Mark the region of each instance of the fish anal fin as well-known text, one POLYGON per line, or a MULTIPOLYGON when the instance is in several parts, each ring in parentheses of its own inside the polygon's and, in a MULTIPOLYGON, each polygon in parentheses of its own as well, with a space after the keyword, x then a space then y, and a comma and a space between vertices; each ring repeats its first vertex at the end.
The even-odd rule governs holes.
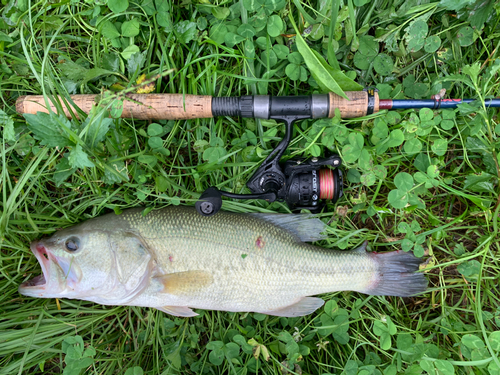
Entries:
POLYGON ((189 308, 184 306, 164 306, 160 307, 155 307, 159 310, 166 313, 174 316, 183 317, 193 317, 199 315, 189 308))
POLYGON ((163 286, 161 293, 176 294, 176 295, 183 294, 189 294, 210 285, 213 281, 213 277, 210 272, 199 270, 195 270, 193 271, 189 271, 172 273, 156 276, 155 279, 159 281, 163 286))
POLYGON ((268 315, 287 317, 293 317, 304 316, 312 313, 323 305, 325 301, 320 298, 314 297, 305 297, 293 304, 285 307, 270 311, 263 312, 268 315))

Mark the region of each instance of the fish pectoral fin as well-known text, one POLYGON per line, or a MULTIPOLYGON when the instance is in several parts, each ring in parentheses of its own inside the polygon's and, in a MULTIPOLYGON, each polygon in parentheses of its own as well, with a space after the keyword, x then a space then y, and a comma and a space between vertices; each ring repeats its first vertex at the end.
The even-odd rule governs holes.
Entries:
POLYGON ((166 313, 174 316, 183 317, 193 317, 199 315, 189 308, 184 306, 164 306, 160 307, 155 307, 159 310, 166 313))
POLYGON ((172 273, 157 276, 154 278, 164 285, 160 293, 177 294, 188 294, 199 290, 200 289, 212 284, 213 280, 213 276, 210 272, 198 270, 191 271, 172 273))
POLYGON ((264 314, 276 316, 289 317, 293 317, 304 316, 312 313, 323 305, 325 301, 320 298, 314 297, 304 297, 299 301, 291 305, 285 307, 270 311, 263 312, 264 314))

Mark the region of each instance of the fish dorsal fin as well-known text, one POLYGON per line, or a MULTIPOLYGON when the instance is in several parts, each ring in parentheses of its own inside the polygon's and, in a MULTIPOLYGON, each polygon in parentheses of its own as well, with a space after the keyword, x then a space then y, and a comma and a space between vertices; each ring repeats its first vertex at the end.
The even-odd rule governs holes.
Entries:
POLYGON ((212 274, 206 271, 198 270, 172 273, 156 276, 154 279, 160 282, 163 286, 163 289, 159 292, 178 295, 182 294, 184 295, 196 292, 200 289, 212 284, 213 280, 212 274))
POLYGON ((293 317, 304 316, 312 313, 323 305, 325 301, 320 298, 314 297, 305 297, 293 304, 285 307, 270 311, 262 312, 265 314, 276 316, 289 317, 293 317))
POLYGON ((166 313, 174 316, 183 317, 193 317, 198 315, 200 315, 196 313, 191 309, 187 307, 181 306, 163 306, 161 307, 155 307, 159 310, 166 313))
POLYGON ((298 238, 298 240, 305 242, 312 242, 327 238, 326 234, 322 234, 325 230, 327 226, 322 221, 311 214, 297 214, 254 213, 249 214, 254 217, 280 227, 298 238))
POLYGON ((365 254, 367 251, 368 241, 365 240, 362 245, 355 249, 351 250, 351 252, 361 254, 365 254))

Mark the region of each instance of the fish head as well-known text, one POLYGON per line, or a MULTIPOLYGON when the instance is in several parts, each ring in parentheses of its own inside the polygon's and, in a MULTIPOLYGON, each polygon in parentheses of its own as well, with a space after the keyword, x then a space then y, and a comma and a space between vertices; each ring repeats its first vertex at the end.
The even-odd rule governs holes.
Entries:
POLYGON ((116 260, 111 244, 109 231, 85 230, 80 226, 59 230, 53 236, 31 242, 31 249, 41 266, 43 274, 21 284, 18 291, 24 295, 41 298, 77 298, 84 299, 84 297, 92 296, 104 291, 101 286, 113 284, 112 278, 115 273, 114 271, 116 260))

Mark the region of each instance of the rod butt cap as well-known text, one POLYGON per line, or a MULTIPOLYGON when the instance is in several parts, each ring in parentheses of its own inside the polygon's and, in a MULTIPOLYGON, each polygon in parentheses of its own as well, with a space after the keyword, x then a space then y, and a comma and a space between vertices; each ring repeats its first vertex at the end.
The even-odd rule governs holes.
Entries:
POLYGON ((26 95, 25 95, 17 98, 16 103, 16 112, 20 114, 23 114, 24 112, 24 104, 26 97, 26 95))

